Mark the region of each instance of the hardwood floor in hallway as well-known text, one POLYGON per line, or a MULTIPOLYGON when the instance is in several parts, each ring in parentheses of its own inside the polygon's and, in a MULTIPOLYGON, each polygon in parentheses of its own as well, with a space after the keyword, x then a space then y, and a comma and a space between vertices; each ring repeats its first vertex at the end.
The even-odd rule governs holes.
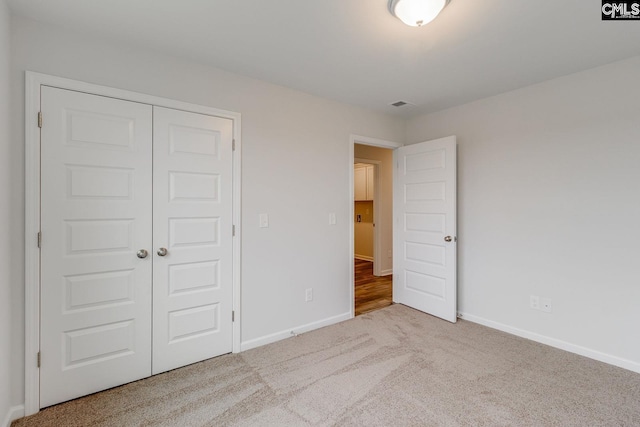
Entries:
POLYGON ((384 276, 373 276, 373 262, 355 259, 355 314, 356 316, 391 305, 392 303, 392 275, 384 276))

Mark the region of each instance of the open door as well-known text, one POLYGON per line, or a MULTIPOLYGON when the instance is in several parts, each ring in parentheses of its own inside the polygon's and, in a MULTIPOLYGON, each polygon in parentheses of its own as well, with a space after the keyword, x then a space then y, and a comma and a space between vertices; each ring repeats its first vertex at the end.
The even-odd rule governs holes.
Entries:
POLYGON ((456 250, 456 136, 401 147, 395 150, 396 171, 394 181, 393 301, 400 303, 452 322, 456 322, 457 314, 456 250))

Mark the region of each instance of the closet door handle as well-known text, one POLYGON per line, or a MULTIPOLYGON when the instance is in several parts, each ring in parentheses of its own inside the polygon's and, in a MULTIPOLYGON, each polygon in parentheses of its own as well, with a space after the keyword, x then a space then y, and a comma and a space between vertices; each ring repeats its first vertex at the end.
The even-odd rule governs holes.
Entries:
POLYGON ((143 259, 147 257, 148 255, 148 251, 144 249, 139 249, 136 254, 138 258, 143 259))
POLYGON ((167 255, 168 254, 168 250, 166 248, 162 247, 157 251, 157 253, 158 255, 163 257, 167 255))

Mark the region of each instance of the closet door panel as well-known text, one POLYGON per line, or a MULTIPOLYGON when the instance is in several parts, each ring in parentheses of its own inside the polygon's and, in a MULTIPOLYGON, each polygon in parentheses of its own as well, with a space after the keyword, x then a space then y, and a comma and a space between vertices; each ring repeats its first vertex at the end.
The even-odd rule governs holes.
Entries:
POLYGON ((152 108, 148 105, 43 86, 41 106, 44 119, 41 136, 41 331, 40 406, 44 407, 142 378, 151 375, 151 289, 152 257, 138 258, 137 251, 141 249, 151 250, 152 177, 150 160, 152 153, 152 108))
POLYGON ((231 313, 232 309, 232 120, 158 107, 154 107, 154 199, 153 206, 154 254, 153 315, 154 321, 152 369, 155 374, 232 351, 231 313))

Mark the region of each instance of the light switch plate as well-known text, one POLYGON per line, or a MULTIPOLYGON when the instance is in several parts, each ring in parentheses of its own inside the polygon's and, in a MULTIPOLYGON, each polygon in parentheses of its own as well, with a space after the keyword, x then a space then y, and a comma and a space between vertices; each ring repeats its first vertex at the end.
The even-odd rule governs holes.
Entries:
POLYGON ((336 225, 336 214, 334 213, 330 213, 329 216, 329 225, 336 225))
POLYGON ((269 221, 268 214, 264 213, 260 214, 259 215, 259 227, 262 228, 268 228, 269 226, 269 221))

